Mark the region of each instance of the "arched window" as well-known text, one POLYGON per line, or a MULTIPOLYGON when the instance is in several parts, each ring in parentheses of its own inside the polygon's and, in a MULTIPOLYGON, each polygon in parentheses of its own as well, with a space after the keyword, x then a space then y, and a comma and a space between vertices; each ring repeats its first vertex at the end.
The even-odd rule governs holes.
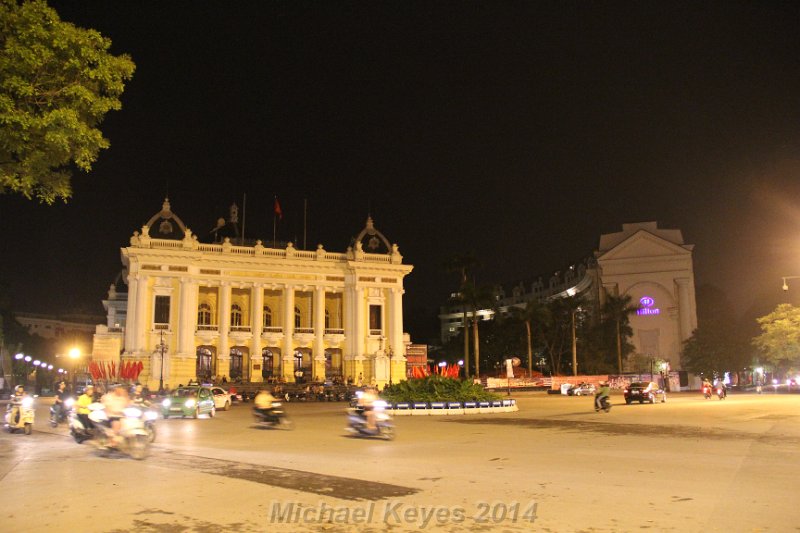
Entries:
POLYGON ((213 352, 207 347, 202 346, 197 348, 196 355, 196 376, 199 381, 210 381, 213 371, 213 352))
POLYGON ((273 376, 274 357, 273 352, 267 348, 262 349, 262 378, 266 379, 273 376))
POLYGON ((233 380, 243 378, 243 367, 244 361, 243 352, 236 348, 232 348, 230 352, 229 377, 233 380))
POLYGON ((203 303, 198 306, 198 310, 197 321, 198 325, 211 325, 211 309, 210 305, 206 303, 203 303))
POLYGON ((300 328, 301 326, 301 314, 299 308, 295 307, 294 311, 295 315, 295 325, 294 323, 295 328, 300 328))
POLYGON ((325 312, 324 323, 324 327, 325 329, 329 329, 330 327, 330 314, 329 310, 326 309, 325 312))
POLYGON ((266 328, 272 327, 272 312, 269 306, 264 306, 263 309, 263 327, 266 328))
POLYGON ((242 311, 240 306, 236 304, 231 306, 231 327, 237 327, 242 326, 242 311))
POLYGON ((304 371, 303 360, 303 353, 299 351, 295 351, 294 354, 294 364, 295 372, 302 372, 304 371))

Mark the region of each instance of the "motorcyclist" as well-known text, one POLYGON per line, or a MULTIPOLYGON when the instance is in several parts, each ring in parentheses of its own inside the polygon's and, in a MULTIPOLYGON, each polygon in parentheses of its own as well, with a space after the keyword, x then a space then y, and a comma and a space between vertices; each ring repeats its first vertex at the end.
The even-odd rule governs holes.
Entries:
POLYGON ((66 389, 66 383, 62 381, 59 382, 55 398, 54 407, 55 415, 57 421, 63 418, 66 414, 66 401, 69 396, 69 394, 66 389))
POLYGON ((603 381, 599 383, 599 387, 595 395, 595 410, 598 411, 602 408, 603 400, 604 398, 608 398, 610 395, 610 389, 609 385, 607 381, 603 381))
POLYGON ((378 400, 378 396, 374 387, 368 385, 364 390, 358 400, 357 404, 357 408, 361 410, 366 420, 366 426, 368 430, 375 431, 377 430, 375 407, 375 404, 378 400))
POLYGON ((144 389, 141 384, 137 384, 134 388, 133 393, 131 400, 133 404, 141 408, 148 408, 151 406, 151 402, 149 401, 144 393, 144 389))
POLYGON ((709 393, 713 390, 713 386, 710 380, 706 377, 703 381, 702 386, 705 395, 706 388, 709 392, 709 393))
POLYGON ((254 401, 254 411, 263 415, 268 415, 273 407, 273 403, 278 400, 266 389, 262 389, 256 394, 254 401))
POLYGON ((15 388, 14 395, 11 399, 12 413, 10 420, 16 426, 19 422, 21 412, 20 408, 23 399, 26 395, 23 385, 17 385, 15 388))
POLYGON ((716 388, 721 390, 721 393, 722 397, 727 397, 727 388, 725 384, 723 379, 719 378, 717 381, 717 385, 716 388))
MULTIPOLYGON (((120 419, 124 416, 124 409, 129 406, 130 402, 129 394, 124 386, 120 385, 116 385, 111 387, 111 391, 104 395, 102 399, 111 429, 118 438, 121 427, 120 419)), ((119 440, 116 437, 115 442, 119 440)))
POLYGON ((93 424, 89 418, 90 410, 88 406, 94 402, 94 386, 89 383, 84 390, 83 394, 76 400, 76 413, 78 418, 86 429, 92 428, 93 424))

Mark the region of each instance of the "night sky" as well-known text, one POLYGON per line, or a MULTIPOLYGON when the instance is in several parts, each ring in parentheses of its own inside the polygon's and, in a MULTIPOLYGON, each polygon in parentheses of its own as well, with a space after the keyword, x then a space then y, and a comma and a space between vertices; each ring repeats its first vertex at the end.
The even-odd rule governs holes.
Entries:
POLYGON ((0 196, 3 235, 0 279, 9 285, 16 310, 56 313, 78 310, 102 314, 101 299, 121 267, 119 249, 157 211, 168 191, 173 210, 203 241, 231 203, 246 203, 246 236, 272 240, 272 198, 278 195, 284 215, 278 238, 303 243, 303 199, 308 201, 308 246, 343 252, 368 215, 415 269, 406 280, 406 328, 417 342, 438 330, 434 312, 456 286, 456 277, 441 266, 449 256, 473 250, 483 263, 477 281, 511 283, 560 270, 595 251, 600 234, 621 230, 621 223, 654 220, 662 227, 682 229, 685 241, 694 244, 696 282, 725 288, 739 316, 762 315, 782 301, 800 302, 800 279, 784 294, 780 278, 800 272, 800 2, 722 2, 112 2, 50 2, 64 20, 95 29, 113 41, 112 53, 129 53, 138 67, 122 98, 123 110, 110 113, 101 128, 111 143, 90 174, 75 174, 73 199, 49 208, 14 196, 0 196))

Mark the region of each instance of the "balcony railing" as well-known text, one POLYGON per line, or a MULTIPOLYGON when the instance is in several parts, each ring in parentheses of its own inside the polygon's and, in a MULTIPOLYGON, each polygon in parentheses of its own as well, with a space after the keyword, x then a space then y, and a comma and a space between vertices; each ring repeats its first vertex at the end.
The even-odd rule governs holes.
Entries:
POLYGON ((154 323, 154 330, 157 331, 167 331, 170 329, 168 323, 154 323))
POLYGON ((314 328, 295 328, 294 332, 296 333, 303 334, 311 334, 315 333, 315 332, 314 328))
POLYGON ((197 331, 218 331, 219 326, 217 325, 208 325, 204 324, 200 325, 200 323, 197 327, 197 331))
POLYGON ((375 336, 382 336, 383 332, 382 329, 370 329, 369 331, 369 335, 374 337, 375 336))
POLYGON ((233 332, 244 332, 248 333, 252 330, 250 326, 231 326, 230 331, 233 332))
POLYGON ((275 327, 269 326, 271 327, 264 327, 263 329, 263 333, 282 333, 284 328, 280 327, 275 327))
POLYGON ((344 333, 344 329, 342 328, 326 328, 324 332, 327 335, 343 335, 344 333))

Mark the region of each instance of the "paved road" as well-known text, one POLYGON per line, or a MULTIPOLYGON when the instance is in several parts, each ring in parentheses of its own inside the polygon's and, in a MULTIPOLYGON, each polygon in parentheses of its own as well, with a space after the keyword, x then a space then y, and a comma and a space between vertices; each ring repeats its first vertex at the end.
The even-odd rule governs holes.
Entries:
POLYGON ((150 458, 142 462, 98 456, 90 445, 73 443, 63 428, 52 430, 46 426, 46 406, 40 406, 33 436, 0 434, 0 522, 7 531, 142 531, 146 532, 219 531, 554 531, 797 531, 800 519, 796 503, 800 457, 800 395, 732 395, 726 400, 703 400, 699 394, 672 395, 666 404, 625 406, 617 396, 611 413, 593 413, 590 399, 522 393, 519 413, 444 417, 396 417, 398 437, 393 443, 344 437, 343 403, 288 404, 289 412, 297 427, 293 432, 250 428, 249 405, 236 406, 212 419, 158 421, 158 438, 150 458))

